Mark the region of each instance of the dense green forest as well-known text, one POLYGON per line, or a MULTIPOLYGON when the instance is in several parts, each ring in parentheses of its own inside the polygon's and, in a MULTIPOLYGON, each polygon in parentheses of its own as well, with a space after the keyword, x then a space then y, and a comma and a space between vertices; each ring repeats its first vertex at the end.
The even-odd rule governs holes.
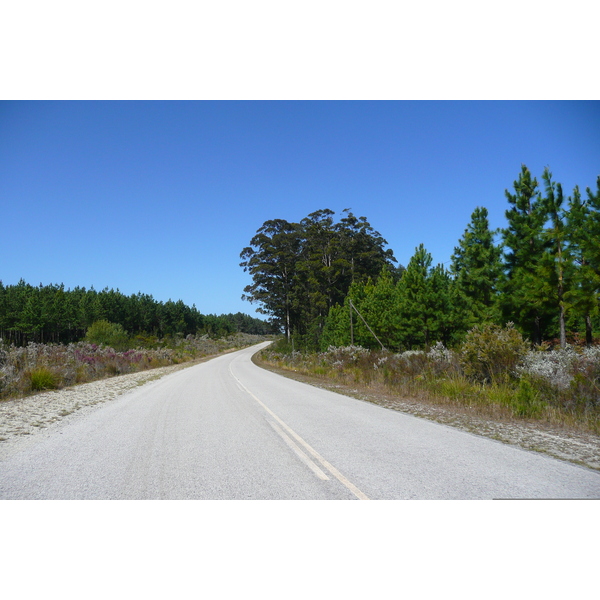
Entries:
POLYGON ((90 326, 97 321, 105 320, 120 325, 130 336, 145 335, 160 337, 207 334, 215 338, 238 332, 254 334, 267 334, 272 332, 272 326, 264 321, 245 314, 203 315, 194 306, 190 307, 179 301, 159 302, 149 295, 140 293, 128 296, 119 291, 107 288, 101 291, 79 287, 71 290, 55 284, 33 286, 22 280, 17 284, 4 286, 0 280, 0 338, 9 343, 24 345, 31 341, 45 343, 69 343, 81 340, 90 326))
POLYGON ((578 186, 565 198, 561 184, 554 181, 548 167, 543 172, 541 185, 524 164, 511 191, 507 190, 506 227, 492 231, 489 226, 487 209, 477 206, 452 255, 449 268, 437 263, 421 243, 406 268, 399 266, 381 235, 373 230, 365 217, 356 218, 347 210, 336 224, 332 210, 319 210, 296 224, 281 220, 266 221, 241 254, 241 266, 252 275, 253 283, 245 288, 244 298, 260 305, 259 311, 270 316, 274 324, 283 330, 296 349, 316 350, 351 344, 396 350, 419 349, 441 341, 447 346, 458 345, 475 325, 511 323, 535 345, 553 341, 564 347, 569 339, 582 338, 588 345, 594 342, 594 331, 600 327, 600 176, 595 191, 587 187, 584 197, 578 186))

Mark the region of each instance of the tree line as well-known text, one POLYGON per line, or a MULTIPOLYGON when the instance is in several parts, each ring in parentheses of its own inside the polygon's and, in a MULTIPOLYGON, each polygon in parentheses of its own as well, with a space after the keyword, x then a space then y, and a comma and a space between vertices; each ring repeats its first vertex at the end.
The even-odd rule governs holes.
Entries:
POLYGON ((72 290, 56 284, 33 286, 21 280, 17 285, 5 285, 0 280, 0 340, 17 345, 25 345, 29 342, 54 343, 68 343, 82 340, 90 326, 97 321, 105 320, 122 326, 129 335, 143 334, 159 337, 207 334, 213 337, 220 337, 239 332, 258 334, 272 333, 272 326, 264 321, 242 313, 217 315, 205 315, 200 313, 195 306, 189 307, 180 300, 163 302, 155 300, 151 295, 139 293, 127 296, 118 290, 106 288, 100 291, 78 287, 72 290))
POLYGON ((512 190, 504 190, 509 207, 506 211, 506 227, 491 231, 486 208, 477 206, 451 258, 449 268, 434 262, 422 243, 417 247, 407 267, 396 266, 392 250, 384 250, 385 240, 371 228, 365 217, 357 219, 349 212, 337 225, 330 210, 316 211, 298 224, 279 220, 266 222, 242 254, 242 266, 251 273, 254 282, 246 288, 244 298, 261 304, 261 308, 300 348, 315 349, 351 344, 400 350, 421 348, 441 340, 446 345, 458 344, 473 326, 488 323, 502 325, 510 321, 534 344, 556 339, 564 348, 568 334, 583 336, 587 344, 592 344, 594 330, 600 328, 600 176, 594 192, 588 187, 584 196, 577 185, 568 198, 547 167, 542 174, 542 186, 524 164, 512 190))

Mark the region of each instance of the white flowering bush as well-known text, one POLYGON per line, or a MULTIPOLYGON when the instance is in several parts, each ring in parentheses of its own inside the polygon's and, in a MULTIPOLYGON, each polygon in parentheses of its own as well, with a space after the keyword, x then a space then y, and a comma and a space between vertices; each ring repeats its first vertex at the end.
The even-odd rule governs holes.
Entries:
POLYGON ((350 345, 351 346, 339 347, 330 346, 327 351, 319 355, 320 358, 330 364, 333 362, 344 364, 355 364, 363 360, 371 355, 371 351, 360 346, 350 345))
POLYGON ((526 354, 521 365, 517 366, 517 371, 521 376, 526 375, 536 379, 542 379, 554 386, 561 389, 567 389, 573 377, 573 367, 580 359, 580 355, 576 353, 573 348, 569 347, 565 349, 550 351, 531 351, 526 354))
POLYGON ((395 355, 399 358, 407 360, 410 360, 411 358, 416 356, 419 357, 425 356, 426 352, 419 350, 409 350, 395 355))
POLYGON ((590 347, 579 351, 568 345, 565 349, 549 351, 534 351, 528 352, 518 370, 521 375, 525 375, 535 379, 542 379, 553 386, 564 390, 570 386, 577 375, 589 375, 593 378, 595 372, 600 371, 600 347, 590 347))
POLYGON ((439 362, 451 362, 453 355, 452 351, 446 348, 442 342, 437 342, 434 346, 433 345, 427 354, 428 358, 434 361, 439 362))

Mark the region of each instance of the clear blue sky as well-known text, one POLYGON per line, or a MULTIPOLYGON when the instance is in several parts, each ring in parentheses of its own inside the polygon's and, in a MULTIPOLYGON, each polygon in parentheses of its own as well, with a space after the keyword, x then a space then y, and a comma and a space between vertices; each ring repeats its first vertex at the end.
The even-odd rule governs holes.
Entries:
POLYGON ((366 218, 384 237, 400 263, 406 265, 418 244, 423 243, 436 262, 447 263, 476 206, 487 207, 492 227, 504 226, 507 204, 503 190, 510 189, 524 163, 539 180, 546 164, 569 195, 575 185, 594 188, 600 171, 600 102, 542 101, 345 101, 45 102, 4 101, 0 103, 0 202, 2 221, 0 240, 0 280, 13 285, 21 278, 32 284, 64 283, 66 287, 118 288, 125 294, 145 292, 162 301, 180 299, 204 313, 255 312, 255 306, 239 299, 250 279, 239 266, 239 254, 265 220, 278 218, 295 221, 318 209, 330 208, 339 215, 345 207, 366 218))

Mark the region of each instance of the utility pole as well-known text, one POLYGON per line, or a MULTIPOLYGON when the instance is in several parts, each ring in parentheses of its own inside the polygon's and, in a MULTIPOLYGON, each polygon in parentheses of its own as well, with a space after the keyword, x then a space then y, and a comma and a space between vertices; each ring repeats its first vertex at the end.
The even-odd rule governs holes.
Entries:
POLYGON ((350 328, 351 342, 352 347, 354 344, 353 323, 352 309, 353 307, 351 299, 349 302, 350 328))

